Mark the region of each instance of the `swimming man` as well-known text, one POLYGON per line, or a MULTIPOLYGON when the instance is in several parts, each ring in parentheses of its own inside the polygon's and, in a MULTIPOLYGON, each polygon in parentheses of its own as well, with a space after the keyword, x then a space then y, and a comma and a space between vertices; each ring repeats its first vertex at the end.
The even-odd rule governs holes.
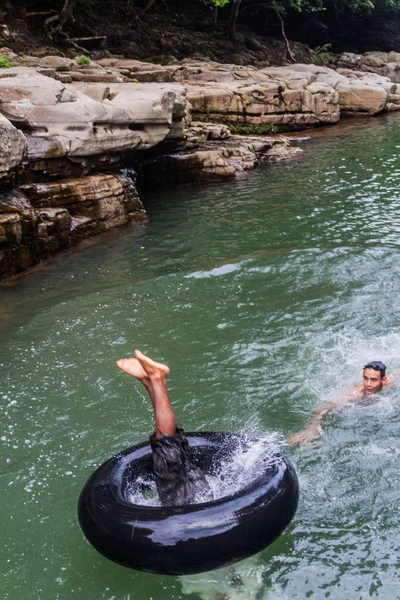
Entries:
POLYGON ((365 401, 368 396, 380 391, 384 387, 390 386, 394 383, 392 377, 386 375, 386 365, 379 361, 374 361, 366 364, 363 368, 363 382, 353 388, 353 390, 348 394, 343 402, 329 402, 318 410, 315 414, 312 423, 304 430, 290 435, 287 442, 292 445, 308 443, 317 438, 323 435, 322 422, 325 415, 337 408, 338 408, 350 403, 361 403, 365 401))
POLYGON ((189 445, 182 429, 177 427, 175 415, 170 400, 167 388, 166 380, 170 370, 167 365, 154 361, 136 349, 134 358, 125 358, 117 361, 117 366, 126 373, 136 378, 144 385, 150 396, 153 405, 155 422, 155 432, 150 438, 157 489, 162 505, 167 506, 190 504, 194 503, 199 496, 202 501, 211 498, 210 488, 202 471, 191 462, 189 456, 189 445))

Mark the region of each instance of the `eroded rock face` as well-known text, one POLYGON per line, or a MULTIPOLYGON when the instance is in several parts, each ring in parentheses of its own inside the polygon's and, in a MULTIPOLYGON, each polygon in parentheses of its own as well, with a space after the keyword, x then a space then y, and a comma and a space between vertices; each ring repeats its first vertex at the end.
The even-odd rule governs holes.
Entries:
POLYGON ((84 178, 64 180, 52 183, 28 184, 17 190, 8 191, 0 194, 0 279, 20 272, 32 266, 42 259, 50 257, 59 251, 71 247, 86 238, 134 220, 139 221, 148 219, 131 178, 122 173, 117 175, 103 174, 84 178))
MULTIPOLYGON (((372 78, 376 75, 388 78, 392 81, 397 82, 400 80, 400 53, 395 51, 387 52, 367 52, 363 54, 343 53, 337 58, 337 66, 339 71, 345 69, 357 69, 357 75, 363 74, 368 78, 372 78)), ((389 97, 387 110, 398 110, 397 98, 393 103, 389 97)), ((396 91, 391 93, 396 96, 400 94, 396 91)))
POLYGON ((5 130, 16 137, 15 149, 8 141, 8 162, 4 168, 8 172, 22 160, 21 146, 27 144, 27 160, 18 170, 19 187, 0 196, 0 277, 14 274, 88 237, 132 220, 145 220, 146 215, 130 176, 117 170, 139 156, 138 152, 156 146, 174 149, 175 153, 143 160, 143 176, 154 186, 176 185, 227 177, 243 177, 260 162, 293 159, 303 152, 281 137, 232 137, 225 122, 244 122, 256 125, 273 124, 294 128, 335 121, 339 118, 339 94, 334 86, 348 81, 347 76, 312 70, 309 66, 266 70, 186 60, 168 67, 135 61, 119 61, 79 68, 73 60, 56 57, 25 57, 21 63, 33 66, 10 69, 0 75, 0 111, 5 130), (193 119, 191 115, 215 118, 220 123, 197 123, 185 131, 185 121, 193 119), (184 143, 188 148, 183 154, 175 151, 184 143), (11 124, 25 131, 25 136, 11 124))
MULTIPOLYGON (((0 112, 26 133, 28 141, 28 158, 34 160, 52 157, 94 156, 105 153, 149 149, 163 142, 182 143, 185 119, 190 118, 199 120, 256 125, 273 125, 282 130, 300 129, 320 124, 335 123, 340 119, 340 110, 351 113, 375 114, 380 111, 398 109, 400 92, 390 80, 375 73, 342 68, 335 71, 326 67, 299 64, 288 67, 271 67, 259 69, 250 66, 220 65, 210 62, 188 60, 168 66, 155 65, 133 60, 107 59, 80 68, 73 60, 50 56, 39 59, 24 57, 25 62, 31 58, 36 68, 18 67, 0 74, 0 112)), ((395 52, 363 55, 347 55, 345 64, 372 68, 398 58, 395 52)))
POLYGON ((280 80, 272 80, 261 82, 233 82, 221 85, 217 87, 210 84, 199 87, 191 86, 188 90, 188 99, 192 106, 193 118, 208 118, 227 122, 260 125, 270 124, 279 126, 283 129, 294 129, 322 123, 334 123, 338 121, 340 116, 339 99, 337 92, 328 85, 320 84, 311 84, 305 88, 292 89, 280 80))
POLYGON ((52 211, 67 208, 70 215, 89 218, 98 226, 101 222, 104 230, 127 222, 128 217, 136 218, 143 213, 143 208, 134 187, 123 176, 108 174, 99 174, 77 179, 70 179, 46 183, 34 183, 21 186, 21 191, 28 197, 30 202, 35 209, 44 209, 52 211))
POLYGON ((180 85, 157 85, 130 83, 112 84, 106 86, 102 84, 76 84, 72 88, 107 106, 124 110, 130 117, 129 127, 132 133, 136 133, 141 141, 135 146, 135 150, 146 150, 156 145, 166 139, 174 138, 178 141, 183 139, 183 133, 186 115, 186 89, 180 85))
POLYGON ((80 67, 72 60, 58 57, 30 58, 36 67, 17 67, 0 74, 0 111, 16 125, 27 132, 29 157, 93 156, 100 153, 121 152, 151 148, 163 141, 183 142, 184 119, 189 117, 186 98, 190 101, 193 119, 256 125, 275 125, 282 130, 299 129, 320 124, 335 123, 340 119, 340 111, 372 114, 397 107, 399 93, 396 83, 389 87, 390 80, 370 71, 384 66, 400 57, 395 53, 369 53, 365 55, 344 55, 341 64, 352 67, 335 71, 326 67, 299 64, 288 67, 270 67, 259 69, 250 66, 224 65, 203 61, 187 60, 168 66, 155 65, 134 60, 106 59, 80 67), (365 72, 353 71, 354 67, 363 68, 365 72))
POLYGON ((25 136, 19 131, 0 113, 0 180, 6 177, 22 160, 26 151, 26 145, 27 145, 25 136))
POLYGON ((325 67, 298 64, 287 67, 270 67, 256 71, 248 67, 242 68, 235 67, 231 69, 235 81, 187 85, 187 97, 191 104, 193 118, 207 119, 227 122, 257 125, 271 124, 277 126, 282 130, 299 129, 314 125, 338 122, 341 111, 354 114, 375 114, 385 110, 394 110, 397 104, 399 92, 397 85, 388 78, 374 73, 359 72, 351 69, 338 69, 338 71, 325 67))
POLYGON ((148 161, 142 165, 143 175, 149 182, 149 189, 157 189, 161 182, 164 187, 171 187, 195 182, 200 183, 207 181, 229 177, 244 178, 247 172, 253 169, 261 162, 279 162, 295 160, 302 156, 303 152, 300 148, 291 146, 289 140, 281 136, 271 137, 248 136, 250 137, 232 136, 228 139, 223 137, 222 141, 210 142, 198 149, 185 152, 164 155, 148 161))
POLYGON ((388 100, 388 93, 383 87, 367 85, 363 85, 361 82, 357 84, 339 84, 337 89, 339 93, 340 103, 342 111, 356 113, 366 113, 372 115, 381 112, 387 104, 388 100))
POLYGON ((173 121, 180 121, 182 135, 185 111, 184 89, 179 86, 165 87, 167 86, 151 87, 126 82, 123 87, 110 89, 102 83, 89 85, 66 85, 57 80, 42 75, 31 69, 8 69, 8 77, 0 77, 0 112, 11 121, 30 133, 28 150, 29 156, 38 157, 36 138, 45 140, 44 146, 41 150, 45 157, 78 156, 94 155, 108 152, 150 148, 164 140, 169 135, 173 121))

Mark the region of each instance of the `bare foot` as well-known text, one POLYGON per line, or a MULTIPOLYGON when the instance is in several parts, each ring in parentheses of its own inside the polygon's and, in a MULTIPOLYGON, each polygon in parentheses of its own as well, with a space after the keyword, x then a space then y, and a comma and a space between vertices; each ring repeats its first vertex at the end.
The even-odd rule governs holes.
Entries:
POLYGON ((146 373, 148 377, 156 376, 160 376, 167 377, 170 371, 169 367, 165 364, 156 362, 151 359, 142 353, 138 350, 135 350, 135 355, 141 365, 146 373))
POLYGON ((137 378, 142 381, 143 380, 148 379, 148 375, 141 365, 139 361, 135 358, 125 358, 117 361, 116 363, 119 368, 126 373, 137 378))

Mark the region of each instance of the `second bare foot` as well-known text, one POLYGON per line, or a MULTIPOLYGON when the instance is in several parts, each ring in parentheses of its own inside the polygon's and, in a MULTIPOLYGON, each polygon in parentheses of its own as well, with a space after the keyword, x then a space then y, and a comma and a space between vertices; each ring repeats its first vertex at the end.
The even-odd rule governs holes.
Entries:
POLYGON ((148 376, 148 377, 157 376, 167 377, 170 371, 169 367, 162 363, 156 362, 151 359, 138 350, 135 350, 135 355, 136 357, 148 376))

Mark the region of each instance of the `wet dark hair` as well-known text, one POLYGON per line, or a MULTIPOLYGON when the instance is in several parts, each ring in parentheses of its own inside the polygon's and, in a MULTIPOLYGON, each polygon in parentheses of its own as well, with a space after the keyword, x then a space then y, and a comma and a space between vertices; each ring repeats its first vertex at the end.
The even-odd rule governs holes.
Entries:
POLYGON ((386 368, 387 368, 385 364, 380 361, 372 361, 363 366, 363 370, 368 369, 372 369, 378 371, 379 369, 382 378, 385 377, 386 368))

